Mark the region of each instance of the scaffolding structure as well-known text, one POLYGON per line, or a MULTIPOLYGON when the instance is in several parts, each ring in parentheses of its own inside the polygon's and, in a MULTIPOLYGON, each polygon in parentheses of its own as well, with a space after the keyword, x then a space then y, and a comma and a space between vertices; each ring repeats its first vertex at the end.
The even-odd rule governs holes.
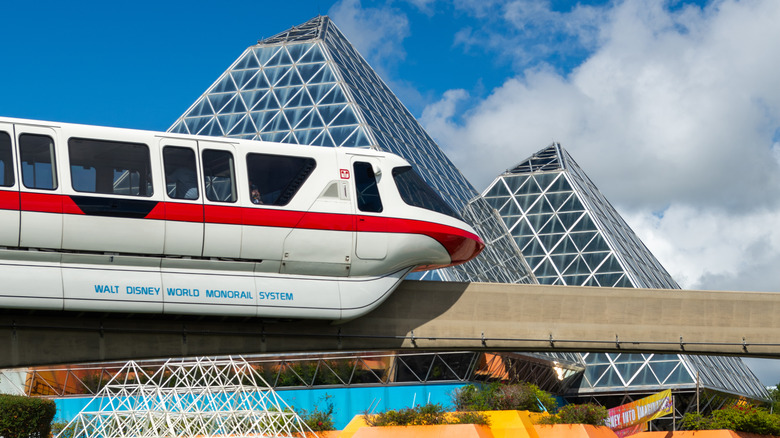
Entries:
POLYGON ((85 438, 122 437, 127 438, 182 437, 284 437, 303 436, 309 429, 302 420, 273 390, 258 372, 243 357, 172 359, 153 367, 140 365, 134 361, 127 362, 56 438, 71 434, 72 438, 85 438))

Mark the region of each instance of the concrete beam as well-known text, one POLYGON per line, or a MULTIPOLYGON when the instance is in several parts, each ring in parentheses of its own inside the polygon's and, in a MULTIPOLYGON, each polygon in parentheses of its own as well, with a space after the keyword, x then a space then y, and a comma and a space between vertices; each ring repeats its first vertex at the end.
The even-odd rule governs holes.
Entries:
POLYGON ((369 315, 352 321, 337 323, 318 321, 264 321, 256 319, 103 313, 49 312, 5 310, 0 313, 0 367, 202 355, 365 350, 608 351, 628 351, 780 357, 780 293, 696 291, 493 284, 481 283, 451 283, 406 281, 386 302, 369 315))

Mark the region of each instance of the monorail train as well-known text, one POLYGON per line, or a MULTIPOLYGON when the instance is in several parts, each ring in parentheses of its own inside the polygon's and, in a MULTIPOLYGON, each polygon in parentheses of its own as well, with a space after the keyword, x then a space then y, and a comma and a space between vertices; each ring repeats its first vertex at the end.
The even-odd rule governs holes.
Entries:
POLYGON ((365 149, 316 147, 47 122, 0 117, 0 307, 9 308, 246 316, 272 318, 350 319, 363 315, 379 305, 410 271, 456 265, 474 258, 484 247, 482 240, 399 156, 365 149))

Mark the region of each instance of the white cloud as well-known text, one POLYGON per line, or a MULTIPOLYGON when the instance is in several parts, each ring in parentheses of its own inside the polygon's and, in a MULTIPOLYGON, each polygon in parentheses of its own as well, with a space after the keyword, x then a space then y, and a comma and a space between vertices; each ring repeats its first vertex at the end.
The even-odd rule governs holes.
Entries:
POLYGON ((405 58, 405 53, 402 47, 402 42, 409 34, 409 24, 407 16, 387 5, 376 8, 364 8, 359 0, 341 0, 333 5, 328 13, 338 25, 339 28, 362 55, 376 68, 387 68, 389 63, 396 62, 405 58))
MULTIPOLYGON (((780 290, 780 275, 772 274, 780 261, 780 233, 774 230, 780 221, 780 166, 778 162, 777 130, 780 125, 780 88, 775 77, 780 69, 780 57, 776 56, 776 42, 780 40, 780 2, 769 0, 721 0, 703 9, 690 6, 671 12, 660 2, 645 0, 625 0, 600 11, 604 16, 591 20, 602 23, 594 51, 567 76, 541 63, 510 79, 456 121, 451 107, 472 98, 460 90, 449 93, 423 113, 423 123, 479 190, 484 187, 503 170, 554 141, 560 141, 678 281, 686 288, 780 290)), ((524 11, 524 20, 547 20, 551 11, 533 9, 524 11)))

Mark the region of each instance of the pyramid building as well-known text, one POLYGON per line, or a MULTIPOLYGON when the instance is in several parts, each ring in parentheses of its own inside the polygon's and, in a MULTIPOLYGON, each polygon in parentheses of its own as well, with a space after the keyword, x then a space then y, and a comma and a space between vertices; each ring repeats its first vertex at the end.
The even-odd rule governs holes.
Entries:
MULTIPOLYGON (((597 286, 608 287, 680 289, 678 285, 562 146, 556 143, 538 152, 498 177, 483 193, 486 201, 497 210, 541 284, 597 286)), ((722 399, 716 393, 756 399, 767 399, 766 390, 739 358, 658 354, 583 353, 586 368, 579 386, 574 388, 579 396, 636 392, 646 393, 668 388, 691 389, 696 387, 698 374, 699 386, 710 390, 713 404, 722 399)))
POLYGON ((453 281, 480 281, 514 283, 534 283, 533 276, 515 244, 500 220, 400 101, 327 16, 318 16, 309 21, 249 47, 170 128, 169 132, 261 140, 318 146, 367 148, 395 153, 407 159, 428 184, 476 230, 486 243, 486 248, 480 256, 464 265, 418 274, 434 279, 453 281))

